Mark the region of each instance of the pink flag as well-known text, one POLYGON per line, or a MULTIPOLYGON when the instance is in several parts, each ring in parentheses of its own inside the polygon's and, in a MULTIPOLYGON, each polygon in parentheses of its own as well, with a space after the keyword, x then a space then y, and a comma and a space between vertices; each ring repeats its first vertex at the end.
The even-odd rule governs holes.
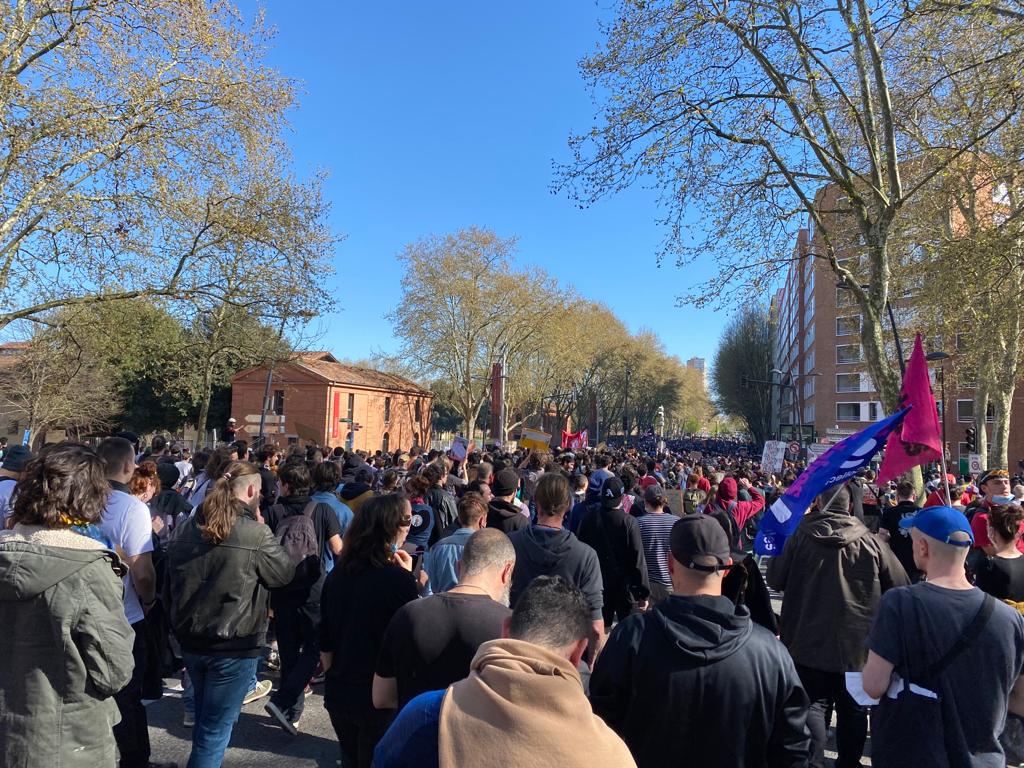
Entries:
POLYGON ((929 379, 929 374, 920 334, 917 334, 913 351, 907 365, 901 390, 901 406, 912 406, 900 429, 891 433, 887 441, 885 454, 877 481, 883 483, 897 477, 915 466, 942 459, 942 445, 940 424, 937 410, 929 379))

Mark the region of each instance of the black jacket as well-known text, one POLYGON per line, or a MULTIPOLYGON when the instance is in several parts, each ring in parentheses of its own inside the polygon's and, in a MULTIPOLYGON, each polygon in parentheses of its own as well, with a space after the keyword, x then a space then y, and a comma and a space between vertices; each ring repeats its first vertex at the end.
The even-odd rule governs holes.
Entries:
POLYGON ((539 576, 560 576, 583 592, 594 622, 603 618, 603 585, 599 561, 593 549, 579 541, 572 533, 564 529, 555 529, 538 526, 529 526, 508 536, 515 550, 516 558, 510 593, 510 603, 513 608, 519 597, 533 579, 539 576))
POLYGON ((268 527, 255 521, 248 510, 237 519, 227 539, 219 545, 204 538, 198 524, 203 522, 201 507, 179 527, 167 548, 169 605, 172 629, 184 649, 192 652, 218 656, 254 657, 261 652, 268 623, 268 589, 286 586, 293 578, 294 568, 290 555, 279 545, 268 527))
POLYGON ((639 526, 636 519, 619 509, 604 509, 598 502, 588 510, 580 526, 578 534, 579 540, 596 550, 600 564, 606 597, 605 604, 611 604, 610 596, 621 597, 625 596, 634 601, 646 599, 650 594, 648 574, 639 526))
POLYGON ((489 504, 489 509, 487 519, 487 527, 500 530, 507 534, 528 527, 531 521, 514 504, 495 497, 489 504))
POLYGON ((782 768, 808 765, 809 732, 806 726, 808 700, 786 648, 768 631, 752 622, 745 607, 735 607, 727 598, 706 596, 691 597, 671 596, 648 613, 631 615, 614 629, 597 662, 589 685, 593 710, 625 740, 640 768, 659 768, 672 765, 714 766, 718 768, 782 768))
POLYGON ((434 526, 431 532, 429 543, 430 547, 441 539, 451 525, 458 522, 458 512, 455 497, 443 489, 435 486, 427 491, 424 495, 424 502, 430 506, 434 513, 434 526))

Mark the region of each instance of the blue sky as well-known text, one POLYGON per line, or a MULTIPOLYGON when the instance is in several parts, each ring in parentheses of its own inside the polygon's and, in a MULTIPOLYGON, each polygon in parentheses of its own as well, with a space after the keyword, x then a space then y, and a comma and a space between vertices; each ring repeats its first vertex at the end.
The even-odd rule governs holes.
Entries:
MULTIPOLYGON (((333 205, 332 226, 346 238, 337 248, 333 290, 341 310, 325 319, 320 346, 352 360, 398 347, 384 316, 399 301, 401 272, 394 256, 404 245, 426 235, 441 234, 474 224, 519 239, 518 262, 541 266, 586 297, 607 303, 633 331, 646 326, 659 334, 671 354, 711 358, 726 314, 675 307, 675 298, 715 271, 711 265, 681 270, 670 263, 657 267, 656 253, 665 233, 657 224, 656 192, 636 187, 582 211, 564 196, 551 194, 552 162, 569 159, 568 135, 591 127, 595 107, 576 66, 580 57, 594 50, 600 38, 598 20, 607 10, 591 0, 522 0, 512 3, 435 0, 378 1, 268 0, 264 5, 268 22, 278 30, 268 62, 302 84, 298 107, 290 115, 290 142, 299 174, 323 167, 330 173, 324 192, 333 205)), ((243 0, 242 10, 251 11, 256 3, 243 0)))

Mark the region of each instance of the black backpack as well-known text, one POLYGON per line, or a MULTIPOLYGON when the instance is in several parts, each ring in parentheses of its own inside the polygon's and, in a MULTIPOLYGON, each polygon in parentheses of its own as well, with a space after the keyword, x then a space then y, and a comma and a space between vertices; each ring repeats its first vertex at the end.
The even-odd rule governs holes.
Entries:
POLYGON ((316 583, 322 574, 321 551, 313 521, 313 515, 318 505, 316 501, 310 501, 300 514, 284 516, 286 509, 283 505, 278 504, 271 508, 280 516, 275 533, 277 540, 290 556, 296 568, 292 582, 286 588, 290 589, 307 587, 316 583))

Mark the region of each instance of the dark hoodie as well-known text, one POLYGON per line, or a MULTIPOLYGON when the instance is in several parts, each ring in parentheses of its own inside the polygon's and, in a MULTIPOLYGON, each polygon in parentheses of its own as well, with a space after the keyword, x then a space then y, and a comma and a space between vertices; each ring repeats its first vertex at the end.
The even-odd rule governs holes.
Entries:
POLYGON ((530 523, 529 518, 521 512, 517 506, 500 498, 495 497, 490 501, 487 519, 487 527, 500 530, 508 535, 514 532, 528 527, 530 523))
POLYGON ((907 575, 889 546, 868 530, 862 522, 844 512, 820 511, 805 515, 793 536, 788 539, 781 554, 769 561, 767 578, 770 588, 785 593, 780 624, 781 636, 796 663, 816 670, 841 673, 861 670, 868 659, 865 640, 883 593, 890 588, 909 584, 907 575))
POLYGON ((566 530, 534 525, 514 532, 509 537, 517 554, 511 589, 511 606, 515 606, 519 596, 534 578, 541 576, 560 576, 581 590, 585 596, 593 621, 601 620, 603 616, 603 586, 600 566, 596 552, 592 548, 578 540, 575 535, 566 530))
POLYGON ((628 617, 614 629, 596 664, 590 683, 590 696, 594 711, 628 743, 639 768, 685 765, 737 768, 806 766, 809 740, 806 722, 808 700, 787 650, 770 632, 752 622, 745 607, 735 607, 728 598, 711 596, 671 596, 649 612, 628 617))

